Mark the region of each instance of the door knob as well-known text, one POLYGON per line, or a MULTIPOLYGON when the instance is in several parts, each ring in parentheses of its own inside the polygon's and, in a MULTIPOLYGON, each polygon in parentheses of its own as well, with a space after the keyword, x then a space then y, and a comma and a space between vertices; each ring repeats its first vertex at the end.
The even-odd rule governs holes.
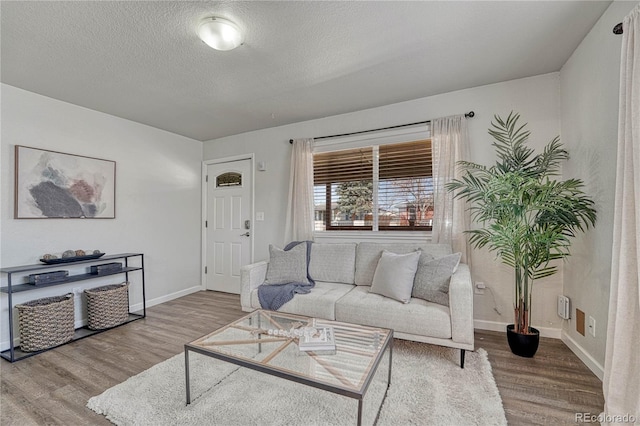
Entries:
POLYGON ((249 237, 250 235, 250 233, 248 232, 245 233, 240 235, 241 236, 249 237))

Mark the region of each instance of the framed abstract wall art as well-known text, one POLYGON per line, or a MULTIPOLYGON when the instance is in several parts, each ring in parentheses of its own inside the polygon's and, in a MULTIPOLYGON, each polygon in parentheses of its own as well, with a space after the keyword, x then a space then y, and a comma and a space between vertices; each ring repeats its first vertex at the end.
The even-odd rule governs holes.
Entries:
POLYGON ((15 150, 15 193, 14 218, 19 219, 54 218, 84 218, 107 219, 115 218, 115 161, 106 160, 16 145, 15 150))

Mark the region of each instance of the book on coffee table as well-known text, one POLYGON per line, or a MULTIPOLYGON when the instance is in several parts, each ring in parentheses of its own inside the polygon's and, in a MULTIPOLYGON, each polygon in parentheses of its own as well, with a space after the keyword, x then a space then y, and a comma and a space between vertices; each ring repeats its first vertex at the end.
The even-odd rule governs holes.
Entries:
POLYGON ((298 344, 299 350, 304 352, 327 353, 335 352, 336 349, 334 333, 333 327, 315 327, 306 330, 302 336, 300 336, 298 344))

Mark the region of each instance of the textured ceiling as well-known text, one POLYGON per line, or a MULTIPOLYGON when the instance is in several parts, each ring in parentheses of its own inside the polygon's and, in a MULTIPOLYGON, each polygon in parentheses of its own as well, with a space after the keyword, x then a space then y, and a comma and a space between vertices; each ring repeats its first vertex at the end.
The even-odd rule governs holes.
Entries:
POLYGON ((200 140, 207 140, 234 134, 384 105, 481 85, 558 71, 611 2, 607 1, 456 2, 398 1, 387 2, 269 1, 237 2, 137 1, 4 1, 0 2, 1 23, 1 81, 7 84, 200 140), (234 20, 245 32, 245 44, 231 52, 213 51, 195 36, 199 20, 212 15, 234 20))

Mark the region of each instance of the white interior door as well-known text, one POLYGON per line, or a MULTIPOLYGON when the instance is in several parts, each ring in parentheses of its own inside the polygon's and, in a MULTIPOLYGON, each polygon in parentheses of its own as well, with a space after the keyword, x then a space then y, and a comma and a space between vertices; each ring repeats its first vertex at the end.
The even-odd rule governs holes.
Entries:
POLYGON ((253 226, 251 214, 252 184, 252 168, 250 159, 245 159, 234 161, 207 165, 207 182, 206 257, 206 289, 239 294, 241 289, 240 280, 240 266, 250 263, 252 239, 251 235, 253 226))

